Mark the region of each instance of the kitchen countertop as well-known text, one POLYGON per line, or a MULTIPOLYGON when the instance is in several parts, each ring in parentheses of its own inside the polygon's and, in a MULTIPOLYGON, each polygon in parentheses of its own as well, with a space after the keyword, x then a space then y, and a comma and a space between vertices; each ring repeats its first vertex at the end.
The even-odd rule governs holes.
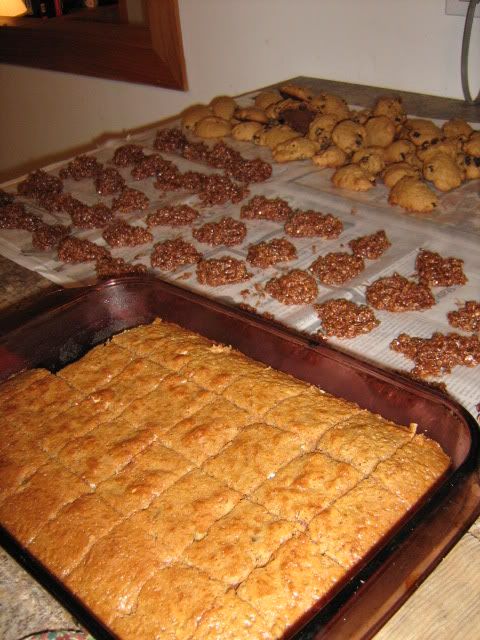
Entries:
MULTIPOLYGON (((480 517, 440 564, 401 608, 375 636, 376 640, 417 640, 461 638, 465 640, 477 640, 480 621, 480 517)), ((47 630, 81 628, 76 621, 6 553, 0 549, 0 637, 4 640, 20 640, 35 632, 47 630)), ((0 256, 0 322, 11 313, 20 310, 38 297, 59 287, 42 277, 0 256)), ((466 105, 463 101, 395 91, 402 96, 408 112, 421 116, 441 118, 462 117, 472 122, 480 122, 480 106, 466 105)), ((311 87, 318 93, 322 90, 343 95, 352 105, 369 106, 378 94, 389 93, 388 89, 362 86, 303 77, 288 80, 311 87)))

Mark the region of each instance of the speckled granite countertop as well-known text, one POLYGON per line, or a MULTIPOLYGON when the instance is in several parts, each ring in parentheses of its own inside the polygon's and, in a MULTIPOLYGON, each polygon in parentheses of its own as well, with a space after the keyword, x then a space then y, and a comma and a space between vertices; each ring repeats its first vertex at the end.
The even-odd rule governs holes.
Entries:
POLYGON ((12 262, 4 257, 0 256, 0 318, 4 317, 26 306, 45 293, 59 288, 38 274, 12 262))

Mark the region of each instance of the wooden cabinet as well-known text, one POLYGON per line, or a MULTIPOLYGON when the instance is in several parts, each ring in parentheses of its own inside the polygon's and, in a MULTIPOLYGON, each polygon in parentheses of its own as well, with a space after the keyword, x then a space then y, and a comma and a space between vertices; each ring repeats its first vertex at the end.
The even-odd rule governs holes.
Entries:
POLYGON ((0 18, 0 62, 99 77, 148 84, 180 90, 187 90, 187 82, 178 5, 178 0, 142 0, 146 17, 145 24, 130 24, 125 20, 126 12, 124 1, 115 7, 107 6, 91 10, 87 9, 60 17, 49 19, 23 18, 0 18))

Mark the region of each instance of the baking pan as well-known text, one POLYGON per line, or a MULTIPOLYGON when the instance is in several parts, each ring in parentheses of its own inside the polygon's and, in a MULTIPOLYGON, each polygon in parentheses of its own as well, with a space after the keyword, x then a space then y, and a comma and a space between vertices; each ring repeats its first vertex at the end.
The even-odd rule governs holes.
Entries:
MULTIPOLYGON (((375 633, 440 561, 480 513, 480 480, 478 468, 478 426, 471 416, 459 405, 441 393, 395 373, 380 369, 264 319, 235 308, 231 308, 150 277, 131 276, 106 281, 91 287, 55 292, 21 314, 9 318, 0 325, 0 381, 25 368, 42 366, 54 371, 79 358, 92 347, 103 342, 116 333, 160 317, 217 341, 231 345, 253 358, 322 388, 400 424, 418 423, 420 431, 440 443, 453 461, 449 473, 408 518, 393 531, 335 593, 330 601, 309 612, 290 634, 301 640, 316 638, 369 638, 375 633)), ((115 637, 3 528, 0 532, 2 544, 99 639, 115 637)))

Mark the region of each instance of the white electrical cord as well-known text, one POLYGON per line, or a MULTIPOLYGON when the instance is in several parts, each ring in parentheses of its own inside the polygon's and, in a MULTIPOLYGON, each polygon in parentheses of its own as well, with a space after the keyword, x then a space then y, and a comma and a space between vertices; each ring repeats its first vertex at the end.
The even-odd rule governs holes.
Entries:
POLYGON ((475 104, 480 103, 480 91, 475 99, 472 99, 469 86, 468 71, 468 58, 470 45, 470 41, 472 28, 476 6, 480 1, 480 0, 470 0, 467 11, 462 42, 461 61, 461 77, 463 93, 466 101, 471 104, 475 104))

